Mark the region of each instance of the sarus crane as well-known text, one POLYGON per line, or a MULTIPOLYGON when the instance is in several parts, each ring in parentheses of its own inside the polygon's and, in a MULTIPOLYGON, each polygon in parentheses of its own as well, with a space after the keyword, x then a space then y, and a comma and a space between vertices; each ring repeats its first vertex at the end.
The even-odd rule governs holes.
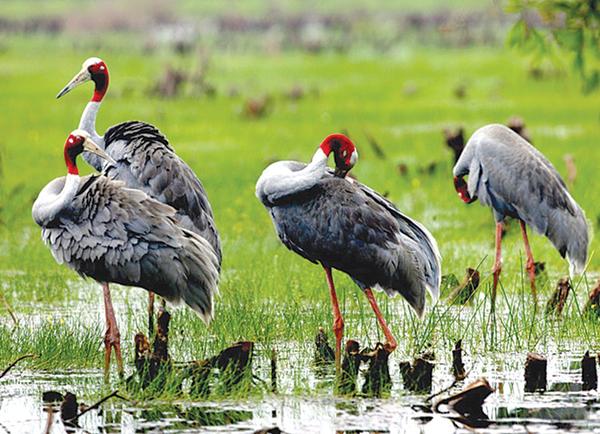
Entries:
POLYGON ((440 256, 436 241, 424 226, 400 212, 392 203, 370 188, 345 176, 357 161, 358 155, 355 146, 349 138, 341 134, 331 134, 323 140, 309 164, 292 161, 277 161, 265 169, 256 184, 256 195, 269 212, 280 240, 286 247, 312 262, 321 264, 324 269, 329 287, 334 319, 333 328, 336 339, 336 368, 339 373, 344 322, 340 310, 332 275, 332 268, 348 274, 365 294, 385 335, 387 351, 392 351, 398 346, 376 302, 372 289, 383 290, 389 296, 401 294, 420 317, 424 313, 426 290, 437 300, 441 278, 440 256), (336 165, 335 171, 329 168, 326 161, 333 152, 336 165))
MULTIPOLYGON (((59 98, 78 86, 89 81, 94 82, 94 93, 83 111, 78 128, 87 132, 90 136, 114 161, 109 162, 85 151, 82 157, 97 170, 112 179, 123 181, 127 187, 141 190, 153 198, 171 206, 176 209, 179 225, 200 235, 210 243, 220 263, 222 255, 219 235, 214 221, 213 212, 204 187, 193 171, 175 152, 164 135, 153 125, 139 121, 128 121, 112 126, 101 137, 96 131, 96 116, 109 86, 109 73, 106 62, 93 56, 83 63, 82 68, 58 94, 59 98)), ((148 308, 150 335, 153 327, 154 296, 150 291, 148 308)))
POLYGON ((64 157, 68 172, 66 176, 55 179, 45 186, 33 205, 32 214, 34 220, 42 229, 42 237, 58 263, 64 263, 84 277, 91 277, 103 286, 107 330, 105 336, 105 376, 109 373, 111 347, 115 351, 119 372, 123 371, 119 336, 108 283, 140 287, 158 294, 173 303, 186 302, 207 324, 213 318, 213 297, 218 293, 219 261, 212 246, 205 238, 181 226, 176 209, 152 198, 140 189, 129 189, 123 182, 113 180, 103 175, 79 176, 76 160, 78 155, 86 151, 114 164, 111 157, 91 139, 88 133, 82 130, 74 130, 64 144, 64 157))
POLYGON ((569 193, 563 180, 557 171, 544 155, 519 135, 504 125, 492 124, 478 129, 469 140, 453 170, 455 188, 460 198, 466 203, 472 203, 478 198, 481 204, 492 208, 496 223, 496 251, 493 269, 492 308, 495 304, 496 292, 502 265, 501 245, 502 235, 502 225, 506 217, 511 217, 519 220, 527 258, 526 266, 534 299, 536 295, 534 258, 529 244, 526 225, 548 238, 561 255, 569 260, 571 276, 583 272, 587 260, 589 240, 588 227, 584 213, 569 193), (468 175, 468 180, 463 179, 468 175))

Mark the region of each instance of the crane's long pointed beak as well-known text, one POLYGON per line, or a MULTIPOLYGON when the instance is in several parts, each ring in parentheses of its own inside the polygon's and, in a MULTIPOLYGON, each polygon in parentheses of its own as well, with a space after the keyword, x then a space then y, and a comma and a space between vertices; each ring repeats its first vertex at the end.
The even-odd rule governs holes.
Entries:
POLYGON ((116 165, 116 161, 111 157, 101 148, 94 142, 90 138, 86 138, 83 145, 84 150, 92 153, 102 158, 111 163, 116 165))
POLYGON ((76 74, 62 90, 58 93, 56 97, 57 99, 61 97, 76 87, 90 80, 91 76, 90 72, 86 69, 82 69, 79 73, 76 74))

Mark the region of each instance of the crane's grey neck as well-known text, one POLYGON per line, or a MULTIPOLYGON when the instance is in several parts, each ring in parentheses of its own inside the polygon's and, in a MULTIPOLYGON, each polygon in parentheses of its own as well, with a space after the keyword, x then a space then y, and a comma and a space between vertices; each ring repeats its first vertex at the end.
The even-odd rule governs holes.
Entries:
POLYGON ((310 163, 302 168, 298 163, 290 161, 282 161, 272 164, 265 169, 258 181, 256 187, 256 195, 264 204, 271 204, 284 197, 296 194, 309 189, 315 186, 327 172, 327 155, 319 148, 310 163))
POLYGON ((90 101, 86 106, 82 114, 79 125, 79 129, 83 130, 90 134, 91 138, 95 143, 104 148, 104 141, 102 137, 97 134, 95 125, 96 121, 97 114, 100 107, 101 102, 90 101))
POLYGON ((37 224, 41 226, 45 226, 51 222, 66 208, 71 204, 79 188, 81 179, 79 175, 67 174, 63 183, 63 178, 56 179, 47 185, 40 193, 33 206, 32 215, 37 224))

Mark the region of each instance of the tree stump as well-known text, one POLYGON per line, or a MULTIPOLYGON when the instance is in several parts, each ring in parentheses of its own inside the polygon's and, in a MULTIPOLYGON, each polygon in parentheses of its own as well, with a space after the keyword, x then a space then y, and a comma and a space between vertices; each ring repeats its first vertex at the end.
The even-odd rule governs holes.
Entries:
POLYGON ((480 282, 480 275, 478 270, 471 268, 467 268, 465 277, 461 283, 453 289, 449 297, 450 302, 453 304, 466 304, 471 298, 478 287, 480 282))
POLYGON ((480 378, 470 384, 462 391, 447 398, 438 401, 433 407, 435 412, 439 412, 439 407, 443 405, 447 405, 453 410, 467 419, 465 422, 477 420, 487 420, 488 416, 483 411, 482 406, 486 398, 495 391, 490 385, 486 378, 480 378))
POLYGON ((64 396, 64 398, 60 408, 61 418, 64 422, 70 421, 76 418, 78 411, 79 406, 78 404, 76 395, 68 391, 64 396))
POLYGON ((540 354, 530 352, 528 353, 525 365, 525 392, 545 391, 547 387, 547 360, 540 354))
POLYGON ((600 282, 599 281, 597 285, 591 291, 588 298, 583 310, 584 314, 591 315, 597 318, 600 318, 600 282))
POLYGON ((356 383, 362 358, 360 352, 360 346, 358 342, 354 340, 348 340, 346 343, 344 353, 341 370, 340 377, 337 385, 337 389, 340 394, 348 395, 356 393, 356 383))
POLYGON ((447 146, 453 151, 455 164, 457 162, 461 155, 465 145, 464 133, 464 129, 461 127, 457 130, 444 129, 443 133, 447 146))
POLYGON ((462 340, 458 340, 455 344, 455 346, 452 352, 452 360, 453 358, 452 367, 452 371, 453 375, 457 381, 463 380, 466 376, 464 365, 462 359, 462 340))
POLYGON ((360 353, 363 359, 369 361, 369 366, 365 376, 365 381, 362 388, 363 393, 370 396, 380 396, 382 393, 390 390, 392 386, 388 363, 389 352, 382 343, 377 343, 374 349, 370 351, 364 351, 360 353))
POLYGON ((432 388, 432 374, 434 365, 423 356, 415 359, 412 364, 409 362, 400 362, 399 366, 404 386, 409 391, 420 393, 429 393, 432 388))
POLYGON ((581 362, 582 370, 582 382, 583 384, 582 389, 586 391, 591 390, 597 389, 597 379, 596 356, 591 356, 587 350, 583 357, 581 362))
POLYGON ((558 317, 560 317, 564 308, 567 299, 571 288, 570 281, 568 277, 564 277, 558 280, 557 286, 552 296, 548 302, 546 308, 546 314, 553 314, 558 317))
POLYGON ((524 120, 520 117, 516 116, 512 116, 508 121, 506 126, 518 134, 524 139, 530 143, 532 143, 530 135, 525 125, 524 120))
POLYGON ((333 362, 335 359, 335 353, 328 343, 328 338, 322 327, 320 327, 316 336, 315 337, 315 344, 316 348, 315 355, 315 362, 318 364, 324 364, 333 362))

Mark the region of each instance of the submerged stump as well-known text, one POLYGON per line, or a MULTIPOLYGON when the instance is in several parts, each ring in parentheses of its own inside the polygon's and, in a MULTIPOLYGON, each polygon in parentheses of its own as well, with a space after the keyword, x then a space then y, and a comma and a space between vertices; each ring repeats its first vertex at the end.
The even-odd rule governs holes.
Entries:
POLYGON ((597 285, 591 291, 588 298, 583 310, 584 314, 591 315, 597 318, 600 318, 600 282, 599 281, 597 285))
POLYGON ((440 412, 439 408, 443 405, 447 405, 452 410, 460 415, 460 418, 454 419, 468 426, 475 427, 483 427, 488 426, 488 417, 483 411, 482 406, 485 400, 490 394, 495 392, 486 379, 482 377, 467 386, 463 391, 459 392, 437 402, 433 407, 434 412, 440 412))
POLYGON ((145 388, 157 378, 161 372, 169 372, 172 368, 172 363, 168 351, 168 342, 169 324, 171 316, 166 310, 160 310, 157 319, 157 327, 156 332, 152 346, 152 351, 148 338, 142 333, 135 334, 134 343, 135 352, 134 359, 134 364, 142 387, 145 388))
POLYGON ((356 393, 356 384, 361 361, 363 360, 360 351, 360 344, 354 340, 348 340, 346 343, 342 363, 340 377, 337 384, 337 390, 339 394, 350 395, 356 393))
POLYGON ((546 314, 553 314, 558 317, 560 317, 564 308, 567 299, 571 288, 570 279, 567 277, 562 277, 558 282, 555 290, 552 296, 548 302, 546 308, 546 314))
POLYGON ((231 346, 223 350, 215 357, 211 359, 211 365, 219 370, 221 375, 221 380, 228 391, 238 385, 249 371, 251 365, 254 343, 249 341, 241 341, 235 343, 231 346))
POLYGON ((466 374, 464 364, 462 358, 462 340, 458 340, 455 344, 455 346, 452 352, 452 372, 454 377, 458 382, 466 378, 466 374))
POLYGON ((432 386, 432 374, 434 365, 426 357, 422 356, 415 359, 412 364, 406 361, 399 364, 400 371, 403 381, 404 387, 410 391, 420 393, 427 393, 431 392, 432 386))
MULTIPOLYGON (((157 317, 157 328, 152 347, 147 337, 142 333, 137 333, 134 340, 135 346, 134 364, 141 388, 145 389, 152 384, 158 391, 162 390, 168 376, 163 374, 173 374, 172 384, 180 393, 185 379, 190 379, 190 394, 195 397, 205 397, 210 394, 213 369, 218 371, 217 377, 224 393, 229 393, 238 386, 251 370, 252 353, 254 344, 249 341, 240 341, 223 350, 217 355, 208 359, 178 364, 173 362, 168 352, 170 314, 162 309, 157 317)), ((135 386, 134 375, 128 379, 128 383, 135 386)), ((272 367, 272 374, 276 376, 276 367, 272 367)), ((277 388, 275 381, 273 387, 277 388)))
POLYGON ((525 392, 532 393, 538 391, 545 391, 547 387, 547 359, 541 355, 537 353, 530 352, 528 353, 525 365, 525 392))
POLYGON ((390 391, 392 384, 389 372, 388 360, 390 352, 388 350, 383 344, 378 342, 373 350, 368 350, 361 352, 362 359, 369 362, 369 366, 367 371, 365 374, 365 381, 362 388, 362 393, 372 396, 380 396, 382 392, 390 391))
POLYGON ((582 389, 586 391, 591 390, 597 389, 597 377, 596 356, 591 356, 587 350, 583 357, 581 362, 582 370, 582 382, 583 384, 582 389))
POLYGON ((467 268, 465 277, 461 283, 453 289, 449 297, 450 302, 454 304, 466 304, 471 298, 477 289, 479 285, 480 281, 480 275, 478 270, 471 268, 467 268))
POLYGON ((182 381, 187 378, 191 378, 190 394, 194 397, 207 397, 211 391, 211 383, 213 370, 218 370, 217 379, 225 394, 230 393, 243 383, 244 378, 251 374, 251 366, 254 343, 250 341, 240 341, 221 351, 218 355, 211 358, 197 361, 188 364, 182 375, 182 381))
POLYGON ((331 363, 335 361, 335 352, 328 343, 328 338, 323 328, 320 327, 316 336, 315 337, 315 362, 318 364, 322 364, 331 363))
POLYGON ((79 406, 76 395, 68 391, 64 396, 63 401, 60 408, 60 413, 62 421, 66 423, 74 420, 77 416, 79 406))

